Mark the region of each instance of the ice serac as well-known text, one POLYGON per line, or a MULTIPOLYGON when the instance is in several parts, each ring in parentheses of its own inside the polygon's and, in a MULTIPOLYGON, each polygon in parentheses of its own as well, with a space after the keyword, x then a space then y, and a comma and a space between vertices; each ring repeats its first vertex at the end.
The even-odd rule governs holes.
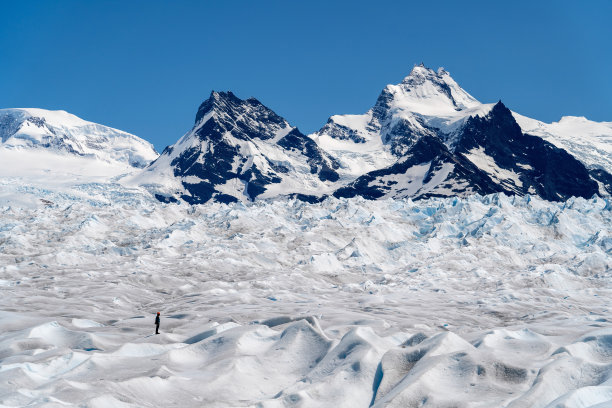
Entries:
POLYGON ((168 201, 179 199, 196 204, 213 200, 223 202, 248 201, 285 195, 296 195, 314 200, 331 189, 338 177, 336 161, 323 151, 314 141, 303 134, 281 117, 254 98, 242 100, 230 92, 213 92, 208 99, 202 103, 198 110, 194 127, 174 145, 165 149, 161 156, 144 172, 140 182, 155 190, 160 199, 168 201))
POLYGON ((92 157, 104 162, 124 164, 134 167, 143 168, 157 158, 158 154, 150 143, 132 134, 98 124, 86 121, 65 111, 54 111, 41 109, 30 108, 26 109, 0 109, 0 147, 7 150, 33 150, 59 153, 83 157, 92 157))

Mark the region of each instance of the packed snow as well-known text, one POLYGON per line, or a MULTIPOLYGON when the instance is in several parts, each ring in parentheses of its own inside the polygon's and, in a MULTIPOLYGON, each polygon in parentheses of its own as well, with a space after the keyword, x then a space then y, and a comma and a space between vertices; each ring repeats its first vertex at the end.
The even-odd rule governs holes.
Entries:
MULTIPOLYGON (((510 170, 503 169, 497 165, 492 157, 486 154, 485 149, 481 147, 469 151, 469 152, 463 155, 480 169, 484 171, 496 182, 502 183, 507 188, 514 191, 515 187, 521 187, 522 183, 518 174, 510 170)), ((523 168, 527 169, 531 166, 518 163, 516 164, 523 168)))
POLYGON ((294 200, 193 206, 159 203, 143 189, 123 187, 120 183, 52 181, 46 184, 17 175, 0 180, 0 406, 173 407, 301 406, 306 407, 565 407, 608 406, 612 401, 611 257, 612 203, 599 198, 552 203, 529 197, 475 196, 465 199, 396 200, 330 199, 315 205, 294 200), (161 311, 161 335, 153 335, 155 312, 161 311))
POLYGON ((456 111, 479 107, 480 102, 460 87, 446 70, 440 68, 437 72, 420 65, 414 67, 410 74, 399 85, 387 85, 387 89, 393 97, 392 110, 398 113, 404 112, 415 113, 425 116, 436 116, 453 115, 456 111))

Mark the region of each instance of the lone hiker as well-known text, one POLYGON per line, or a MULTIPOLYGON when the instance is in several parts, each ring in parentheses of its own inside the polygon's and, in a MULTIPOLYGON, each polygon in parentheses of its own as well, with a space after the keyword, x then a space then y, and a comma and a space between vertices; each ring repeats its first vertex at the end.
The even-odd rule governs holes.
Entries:
POLYGON ((155 320, 156 330, 155 334, 159 334, 160 318, 160 312, 157 312, 157 314, 155 320))

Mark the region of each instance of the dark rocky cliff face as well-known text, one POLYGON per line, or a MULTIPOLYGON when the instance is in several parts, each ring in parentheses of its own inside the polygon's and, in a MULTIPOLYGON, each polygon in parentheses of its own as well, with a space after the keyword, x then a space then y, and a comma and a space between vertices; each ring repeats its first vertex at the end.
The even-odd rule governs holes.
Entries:
POLYGON ((589 198, 598 192, 598 185, 591 177, 585 166, 564 150, 558 148, 538 137, 523 134, 511 112, 499 101, 486 117, 473 117, 467 120, 454 153, 470 158, 477 150, 482 157, 488 158, 488 168, 483 168, 504 188, 514 193, 522 195, 530 193, 552 201, 563 200, 573 196, 589 198), (516 177, 504 177, 504 174, 514 173, 516 177))
POLYGON ((608 195, 612 195, 612 174, 608 173, 601 169, 593 169, 588 172, 592 178, 601 184, 602 188, 608 195))

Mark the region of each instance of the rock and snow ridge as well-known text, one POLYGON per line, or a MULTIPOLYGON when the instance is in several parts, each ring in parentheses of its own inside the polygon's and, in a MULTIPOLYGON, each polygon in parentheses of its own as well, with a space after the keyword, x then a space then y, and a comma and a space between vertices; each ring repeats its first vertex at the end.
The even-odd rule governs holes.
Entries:
POLYGON ((142 172, 121 178, 126 185, 145 187, 163 202, 182 200, 190 203, 248 201, 294 196, 313 203, 329 196, 350 197, 358 195, 369 198, 416 198, 462 196, 500 192, 519 195, 532 194, 551 200, 564 200, 572 196, 609 195, 612 191, 612 123, 595 123, 582 118, 565 118, 558 123, 546 124, 509 111, 502 103, 484 105, 462 89, 443 68, 435 71, 419 64, 400 84, 385 86, 372 109, 362 115, 334 115, 319 132, 307 136, 254 98, 242 100, 230 92, 213 92, 198 110, 192 130, 158 156, 149 144, 132 135, 82 120, 65 112, 11 109, 0 111, 0 133, 4 150, 43 147, 47 150, 147 168, 142 172))
POLYGON ((589 197, 599 192, 599 185, 591 176, 585 166, 566 152, 537 137, 523 134, 509 110, 499 101, 485 116, 474 116, 469 118, 457 134, 453 150, 449 149, 438 136, 421 135, 410 149, 408 154, 402 157, 392 166, 365 174, 347 186, 333 193, 338 197, 349 197, 360 195, 369 198, 387 197, 392 198, 417 198, 457 196, 464 196, 476 193, 487 194, 498 192, 521 195, 532 194, 553 201, 565 200, 573 196, 589 197))
POLYGON ((549 124, 514 113, 513 114, 524 133, 540 137, 561 148, 565 149, 586 165, 590 169, 600 169, 612 173, 612 122, 594 122, 583 117, 567 116, 562 117, 559 122, 554 122, 549 124))
POLYGON ((44 151, 73 156, 90 157, 111 164, 119 164, 139 168, 143 168, 156 158, 158 154, 150 143, 134 135, 112 128, 84 120, 65 111, 55 111, 33 108, 25 109, 0 109, 0 148, 4 150, 22 151, 27 150, 33 150, 44 151))

